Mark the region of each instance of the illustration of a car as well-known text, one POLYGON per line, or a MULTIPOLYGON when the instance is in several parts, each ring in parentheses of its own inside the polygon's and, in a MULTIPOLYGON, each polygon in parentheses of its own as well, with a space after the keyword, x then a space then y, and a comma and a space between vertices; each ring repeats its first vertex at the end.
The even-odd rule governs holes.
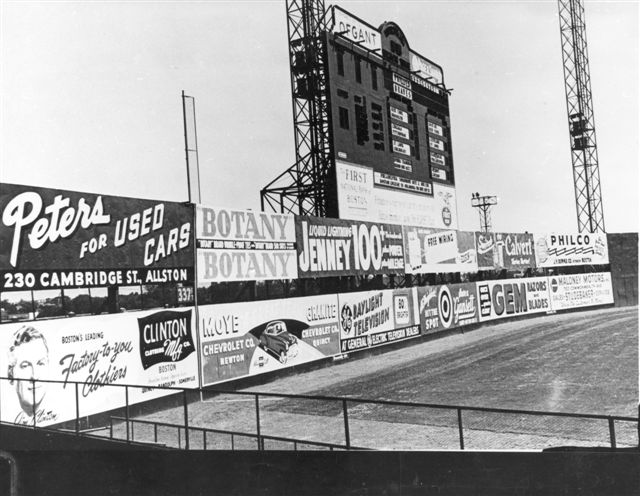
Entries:
POLYGON ((298 350, 298 345, 297 338, 288 332, 286 325, 283 321, 273 321, 268 323, 260 337, 260 344, 264 349, 277 357, 282 364, 286 363, 289 357, 296 357, 298 350))

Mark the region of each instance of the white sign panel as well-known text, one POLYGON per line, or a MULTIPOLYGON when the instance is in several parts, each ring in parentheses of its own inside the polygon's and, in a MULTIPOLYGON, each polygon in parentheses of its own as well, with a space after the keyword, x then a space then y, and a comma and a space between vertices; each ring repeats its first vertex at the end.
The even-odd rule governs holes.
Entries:
POLYGON ((381 40, 380 33, 375 29, 368 26, 341 9, 333 7, 334 23, 332 32, 336 33, 340 33, 348 39, 372 51, 377 50, 381 50, 381 40))
POLYGON ((196 211, 197 262, 198 282, 204 283, 251 280, 267 280, 297 278, 297 270, 295 244, 295 227, 293 215, 247 211, 197 205, 196 211))
POLYGON ((202 378, 203 386, 249 375, 253 375, 293 366, 334 355, 339 353, 339 340, 337 295, 333 294, 296 298, 199 306, 202 378))
POLYGON ((404 143, 400 142, 396 140, 392 140, 393 152, 398 153, 409 156, 411 155, 411 147, 408 145, 404 143))
POLYGON ((436 178, 442 180, 447 180, 447 175, 445 170, 432 167, 431 170, 432 174, 432 178, 436 178))
POLYGON ((479 316, 481 321, 492 320, 528 314, 547 312, 551 310, 548 282, 546 277, 534 277, 536 278, 514 279, 491 281, 477 282, 479 316))
POLYGON ((443 136, 443 130, 442 126, 439 125, 431 122, 428 122, 428 131, 439 136, 443 136))
POLYGON ((442 151, 444 151, 444 143, 442 140, 436 139, 430 136, 429 137, 429 143, 432 148, 442 151))
POLYGON ((429 61, 412 52, 410 61, 412 73, 417 71, 417 75, 434 83, 439 84, 443 84, 443 76, 442 69, 429 61))
POLYGON ((408 123, 409 121, 408 117, 408 113, 404 111, 393 106, 389 106, 390 112, 390 116, 394 119, 398 120, 404 123, 408 123))
POLYGON ((391 123, 391 128, 392 134, 398 137, 409 140, 410 138, 409 130, 406 128, 402 126, 398 125, 394 123, 391 123))
POLYGON ((458 224, 455 189, 438 183, 433 183, 433 196, 411 193, 387 188, 375 187, 373 171, 370 167, 359 166, 336 160, 339 214, 339 218, 358 220, 444 229, 457 229, 458 224))
POLYGON ((609 263, 608 248, 606 234, 602 233, 592 233, 570 234, 545 233, 535 235, 535 244, 536 266, 541 267, 550 267, 570 265, 584 265, 605 264, 609 263))
POLYGON ((596 273, 552 276, 548 278, 551 298, 551 306, 553 310, 562 310, 581 307, 610 304, 614 302, 613 292, 611 278, 611 273, 596 273))
POLYGON ((78 385, 79 410, 82 417, 125 406, 126 398, 124 384, 145 386, 129 388, 129 403, 132 404, 170 394, 169 390, 153 390, 151 386, 198 388, 196 341, 192 308, 170 309, 39 321, 16 324, 4 324, 0 326, 0 370, 14 382, 0 381, 1 420, 9 422, 32 425, 35 411, 37 425, 44 426, 71 420, 76 417, 75 382, 88 383, 78 385), (31 378, 61 381, 57 383, 36 383, 35 394, 30 382, 31 378))
POLYGON ((392 290, 385 290, 339 294, 338 298, 340 314, 340 326, 341 352, 347 352, 387 344, 391 342, 417 336, 420 334, 419 318, 416 305, 417 297, 416 288, 404 288, 392 290))

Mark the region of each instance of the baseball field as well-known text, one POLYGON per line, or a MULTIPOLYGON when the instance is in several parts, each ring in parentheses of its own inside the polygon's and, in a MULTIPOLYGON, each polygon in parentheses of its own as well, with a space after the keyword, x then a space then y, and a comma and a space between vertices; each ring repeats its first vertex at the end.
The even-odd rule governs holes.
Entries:
MULTIPOLYGON (((466 333, 414 344, 366 358, 345 360, 328 367, 290 375, 242 391, 332 396, 475 407, 638 417, 638 307, 590 310, 487 325, 466 333)), ((603 420, 465 411, 463 415, 465 449, 502 449, 535 450, 557 446, 609 446, 610 426, 603 420)), ((397 406, 348 402, 350 445, 378 449, 460 449, 456 409, 397 406)), ((260 434, 340 444, 346 442, 342 401, 260 397, 260 434)), ((188 404, 188 426, 256 434, 255 396, 221 394, 204 396, 203 400, 188 404)), ((202 434, 190 432, 191 448, 231 448, 229 436, 215 433, 202 434)), ((638 446, 637 423, 615 421, 617 446, 638 446)), ((184 408, 178 407, 136 418, 184 425, 184 408)), ((175 446, 177 430, 165 429, 158 442, 175 446)), ((255 440, 236 435, 233 447, 255 449, 255 440)), ((136 440, 148 440, 151 435, 148 426, 136 426, 136 440)), ((268 441, 266 448, 283 449, 292 447, 275 441, 268 441)))

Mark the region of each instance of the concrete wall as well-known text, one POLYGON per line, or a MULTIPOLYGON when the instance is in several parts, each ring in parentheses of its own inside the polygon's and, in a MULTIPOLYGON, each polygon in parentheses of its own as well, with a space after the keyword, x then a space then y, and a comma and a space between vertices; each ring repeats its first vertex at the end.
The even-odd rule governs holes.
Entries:
POLYGON ((629 306, 638 304, 638 233, 608 233, 607 237, 611 270, 614 297, 616 306, 629 306))

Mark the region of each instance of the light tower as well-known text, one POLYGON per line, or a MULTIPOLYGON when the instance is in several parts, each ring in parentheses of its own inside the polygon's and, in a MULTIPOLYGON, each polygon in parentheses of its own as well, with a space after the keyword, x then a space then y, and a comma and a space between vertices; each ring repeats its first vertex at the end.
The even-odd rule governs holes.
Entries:
POLYGON ((491 232, 491 223, 490 208, 493 206, 498 204, 498 196, 481 196, 478 192, 472 193, 471 206, 478 209, 480 218, 480 230, 483 232, 491 232))
POLYGON ((605 232, 601 193, 592 99, 584 17, 584 8, 581 0, 558 0, 562 51, 571 149, 578 227, 579 232, 605 232))

